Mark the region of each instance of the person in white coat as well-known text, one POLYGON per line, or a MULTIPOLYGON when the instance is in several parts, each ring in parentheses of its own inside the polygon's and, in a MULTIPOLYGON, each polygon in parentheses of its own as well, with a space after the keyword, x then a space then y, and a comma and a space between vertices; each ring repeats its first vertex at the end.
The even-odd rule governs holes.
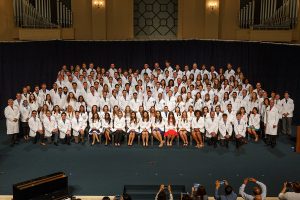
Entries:
POLYGON ((208 140, 208 145, 211 146, 213 141, 214 144, 214 147, 217 148, 217 144, 218 136, 217 137, 218 131, 218 123, 219 121, 215 117, 215 113, 216 112, 212 111, 210 113, 210 118, 207 118, 205 121, 206 136, 208 140))
POLYGON ((178 134, 176 130, 178 126, 178 124, 175 118, 175 116, 173 112, 170 112, 168 116, 168 120, 165 123, 165 131, 164 136, 167 137, 167 146, 172 146, 172 142, 176 136, 177 138, 178 136, 178 134))
POLYGON ((73 131, 73 135, 75 139, 75 143, 80 143, 80 137, 82 141, 82 145, 85 146, 84 138, 85 136, 85 131, 84 133, 86 126, 86 122, 84 118, 79 115, 83 113, 81 113, 78 111, 75 112, 75 116, 71 121, 71 123, 73 131))
POLYGON ((132 111, 134 111, 136 114, 138 111, 140 106, 142 106, 142 100, 138 99, 137 96, 138 98, 137 92, 134 92, 133 95, 133 99, 131 99, 129 105, 132 111))
POLYGON ((70 141, 71 137, 71 122, 66 118, 66 114, 64 111, 61 115, 61 119, 59 120, 58 121, 58 128, 60 132, 60 137, 62 145, 63 144, 71 145, 70 141))
POLYGON ((193 139, 197 142, 197 148, 200 148, 204 146, 202 139, 202 134, 204 134, 205 128, 205 124, 204 117, 201 117, 201 112, 200 110, 196 110, 194 116, 195 114, 195 118, 192 121, 192 135, 193 139))
POLYGON ((188 120, 188 116, 187 111, 183 111, 181 118, 179 121, 178 126, 179 130, 179 134, 184 143, 183 146, 183 147, 187 147, 188 145, 187 133, 190 133, 191 132, 190 128, 191 130, 191 124, 189 118, 188 120))
POLYGON ((139 122, 136 116, 136 112, 133 111, 131 114, 129 123, 128 124, 128 129, 127 131, 129 135, 128 144, 128 146, 132 146, 133 141, 136 135, 136 134, 140 134, 138 130, 139 128, 139 122))
POLYGON ((155 104, 155 110, 163 112, 161 111, 163 111, 166 104, 164 100, 162 98, 162 93, 159 93, 158 96, 158 98, 155 104))
POLYGON ((19 131, 19 120, 20 114, 18 108, 15 106, 13 106, 14 101, 11 99, 8 100, 8 105, 5 109, 4 112, 6 119, 6 123, 8 139, 9 144, 11 147, 15 144, 19 144, 17 138, 19 131))
POLYGON ((57 142, 58 137, 58 133, 57 124, 56 120, 54 116, 51 116, 51 111, 48 110, 46 113, 46 117, 43 120, 43 124, 45 131, 45 135, 47 138, 48 145, 49 144, 53 143, 51 138, 54 133, 54 145, 59 146, 57 142))
POLYGON ((249 125, 247 129, 249 134, 253 134, 255 137, 255 141, 259 140, 258 139, 257 132, 260 128, 260 114, 258 114, 258 110, 255 106, 252 111, 252 115, 251 113, 249 120, 249 125))
POLYGON ((115 135, 115 145, 116 147, 120 147, 121 146, 120 143, 122 137, 124 132, 125 132, 126 123, 125 122, 125 117, 124 119, 123 114, 121 110, 119 110, 117 116, 116 118, 115 116, 114 122, 114 126, 113 130, 115 135))
POLYGON ((40 139, 40 143, 41 145, 45 145, 44 140, 44 135, 41 121, 40 120, 37 116, 37 111, 35 110, 32 111, 32 116, 28 121, 29 126, 30 130, 29 136, 33 139, 32 140, 33 144, 36 144, 38 135, 39 135, 40 139))
POLYGON ((21 107, 20 105, 21 123, 23 134, 24 139, 26 140, 30 139, 29 136, 29 129, 30 131, 28 124, 28 120, 30 119, 31 115, 31 110, 29 106, 28 105, 28 100, 24 99, 26 100, 23 100, 23 103, 21 107))
POLYGON ((87 107, 87 111, 90 112, 92 108, 93 105, 97 105, 98 106, 100 101, 99 101, 100 99, 98 95, 94 90, 94 86, 93 85, 90 89, 90 93, 87 93, 87 95, 85 99, 86 99, 87 107))
POLYGON ((160 111, 156 111, 155 118, 153 125, 153 129, 152 133, 153 135, 160 143, 159 147, 162 147, 163 146, 165 142, 162 138, 162 134, 164 133, 164 129, 165 121, 162 116, 160 111))
POLYGON ((141 121, 139 122, 140 126, 140 130, 142 134, 143 146, 144 147, 148 147, 148 143, 149 135, 151 132, 151 121, 149 115, 147 111, 144 111, 142 117, 141 121))
POLYGON ((99 135, 102 133, 102 126, 100 117, 96 111, 94 114, 93 112, 92 118, 91 118, 89 126, 90 126, 89 134, 93 136, 93 141, 91 145, 92 147, 95 143, 95 141, 96 139, 99 144, 100 142, 98 136, 99 135))
POLYGON ((278 114, 278 110, 274 105, 274 100, 270 100, 270 105, 266 110, 264 120, 264 125, 266 128, 266 129, 265 133, 267 134, 267 138, 266 145, 263 146, 271 146, 271 148, 274 148, 276 144, 277 128, 278 121, 279 119, 278 114))
POLYGON ((247 125, 245 121, 241 119, 241 113, 238 112, 236 115, 236 119, 233 124, 234 124, 234 129, 236 141, 236 145, 239 151, 241 151, 241 147, 243 143, 246 144, 248 143, 244 140, 244 138, 246 135, 246 129, 247 125))
POLYGON ((148 91, 147 94, 147 96, 144 100, 144 105, 143 103, 144 109, 145 110, 149 112, 151 107, 155 105, 155 99, 150 95, 152 95, 151 91, 148 91))
POLYGON ((284 97, 286 98, 282 99, 282 130, 283 134, 288 134, 289 137, 291 137, 291 125, 293 116, 294 106, 294 101, 290 98, 289 97, 289 93, 287 92, 285 92, 284 97))
POLYGON ((222 118, 219 122, 219 126, 218 126, 220 134, 220 146, 222 147, 226 146, 227 149, 229 149, 229 140, 232 134, 232 130, 233 130, 231 123, 227 119, 227 114, 223 114, 222 117, 222 118))

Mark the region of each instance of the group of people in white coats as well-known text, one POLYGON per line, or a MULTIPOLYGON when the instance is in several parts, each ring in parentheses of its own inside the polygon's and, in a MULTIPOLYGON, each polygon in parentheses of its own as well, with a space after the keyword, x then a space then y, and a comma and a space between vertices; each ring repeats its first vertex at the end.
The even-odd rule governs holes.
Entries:
POLYGON ((188 146, 188 138, 190 134, 197 143, 196 148, 204 147, 203 137, 209 145, 216 147, 219 140, 221 146, 229 147, 229 139, 231 138, 236 141, 236 146, 240 151, 242 145, 247 143, 245 139, 247 133, 253 135, 258 140, 258 131, 260 130, 267 136, 266 145, 275 148, 276 138, 282 133, 291 136, 291 125, 293 116, 294 104, 287 91, 281 100, 279 93, 271 92, 270 97, 261 87, 260 83, 255 83, 255 88, 244 75, 239 66, 235 72, 229 62, 226 71, 221 67, 218 73, 212 65, 209 72, 203 64, 200 70, 195 62, 191 69, 185 64, 183 72, 177 64, 174 70, 170 65, 170 61, 165 61, 165 69, 161 69, 156 62, 153 70, 149 70, 149 65, 145 64, 143 70, 123 70, 112 64, 108 70, 99 67, 95 69, 93 64, 71 67, 68 71, 65 64, 59 72, 52 89, 48 91, 46 83, 35 87, 32 93, 29 86, 23 88, 23 92, 16 95, 16 100, 8 99, 8 105, 5 109, 5 115, 7 119, 7 132, 10 145, 18 144, 19 122, 20 120, 24 139, 32 138, 33 144, 40 138, 40 144, 45 145, 44 138, 50 144, 54 137, 54 144, 58 146, 58 136, 63 144, 71 145, 72 136, 77 144, 81 142, 85 146, 85 136, 90 133, 93 141, 92 145, 99 141, 99 137, 105 137, 105 145, 107 145, 113 133, 115 139, 114 145, 118 147, 124 134, 128 135, 128 145, 132 146, 136 135, 140 134, 143 142, 143 146, 147 147, 150 133, 160 142, 159 147, 164 145, 172 146, 174 139, 178 137, 182 139, 184 147, 188 146))

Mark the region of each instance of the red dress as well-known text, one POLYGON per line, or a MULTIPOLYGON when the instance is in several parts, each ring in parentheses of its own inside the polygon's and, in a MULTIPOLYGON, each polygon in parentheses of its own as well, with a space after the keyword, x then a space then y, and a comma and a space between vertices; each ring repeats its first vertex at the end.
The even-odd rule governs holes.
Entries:
MULTIPOLYGON (((165 131, 164 136, 167 137, 168 135, 175 136, 176 136, 177 138, 178 134, 175 130, 170 130, 166 132, 165 131)), ((172 124, 172 121, 170 121, 170 124, 172 124)))

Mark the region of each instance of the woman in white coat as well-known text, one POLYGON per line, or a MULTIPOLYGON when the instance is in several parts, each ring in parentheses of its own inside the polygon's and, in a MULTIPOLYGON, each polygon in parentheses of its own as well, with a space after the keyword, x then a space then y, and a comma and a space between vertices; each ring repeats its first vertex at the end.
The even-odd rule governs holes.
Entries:
POLYGON ((159 147, 162 147, 165 141, 162 139, 162 135, 160 135, 164 133, 164 126, 165 124, 160 111, 156 111, 156 114, 155 119, 153 125, 153 129, 152 133, 153 135, 160 143, 159 147))
POLYGON ((189 119, 188 121, 188 116, 186 111, 183 111, 181 119, 179 122, 178 126, 179 128, 179 132, 180 136, 183 141, 184 142, 183 147, 187 147, 188 145, 187 133, 191 131, 190 130, 191 125, 189 119))
POLYGON ((13 100, 11 99, 8 100, 8 105, 5 109, 4 112, 6 119, 6 123, 8 139, 9 144, 11 147, 15 144, 19 144, 19 142, 17 140, 17 136, 19 132, 19 121, 20 114, 18 108, 15 106, 13 106, 13 100))
POLYGON ((249 122, 249 127, 247 129, 249 134, 253 134, 255 137, 255 141, 259 140, 258 139, 257 133, 256 133, 260 128, 260 115, 258 114, 258 110, 255 106, 252 111, 252 114, 250 115, 249 122))
POLYGON ((168 119, 165 124, 166 124, 165 132, 164 136, 167 137, 167 146, 172 146, 172 142, 176 136, 177 138, 178 136, 178 134, 176 130, 178 125, 177 121, 176 120, 173 112, 170 112, 168 116, 168 119))
POLYGON ((194 105, 194 109, 197 110, 201 110, 202 108, 202 101, 201 94, 199 91, 196 95, 194 103, 196 103, 194 105))
POLYGON ((30 119, 31 115, 31 110, 29 106, 28 105, 28 101, 26 100, 24 100, 22 105, 20 107, 21 120, 21 124, 23 132, 24 139, 26 140, 30 139, 29 136, 29 132, 30 128, 29 130, 28 120, 30 119))
POLYGON ((113 129, 115 136, 115 145, 116 147, 120 147, 121 146, 120 143, 122 136, 125 131, 126 124, 125 121, 125 117, 124 119, 123 114, 121 110, 119 110, 117 114, 117 117, 115 117, 114 122, 114 129, 113 129))
POLYGON ((264 126, 266 127, 267 141, 266 145, 264 146, 271 146, 271 148, 274 148, 276 144, 277 128, 277 126, 279 118, 278 110, 274 105, 274 100, 270 100, 270 105, 266 110, 264 120, 264 126))
POLYGON ((192 122, 192 135, 193 139, 197 142, 197 148, 200 148, 204 146, 203 143, 201 134, 203 134, 205 130, 205 124, 204 117, 201 117, 201 111, 196 109, 195 114, 196 117, 195 117, 192 122))
POLYGON ((38 101, 36 99, 34 94, 30 94, 29 103, 29 105, 32 111, 34 110, 38 111, 39 107, 38 101))
POLYGON ((142 119, 139 124, 140 124, 140 130, 142 134, 143 146, 146 147, 144 146, 148 147, 148 143, 149 135, 151 132, 151 123, 148 112, 146 111, 144 111, 143 114, 142 119))
POLYGON ((91 145, 92 147, 95 143, 95 141, 96 139, 98 143, 100 142, 98 136, 102 131, 101 121, 99 116, 98 113, 94 113, 92 119, 91 117, 90 126, 89 134, 92 135, 93 135, 93 141, 91 145))
POLYGON ((52 111, 52 116, 54 116, 57 123, 61 118, 61 113, 60 109, 58 105, 57 104, 54 108, 53 113, 52 111))
POLYGON ((138 130, 139 126, 139 123, 137 119, 136 114, 135 112, 132 112, 130 118, 130 119, 127 124, 128 128, 128 131, 127 132, 129 133, 128 146, 132 146, 132 143, 134 139, 136 134, 139 134, 138 130))
POLYGON ((106 113, 104 118, 102 120, 102 126, 104 130, 105 140, 106 138, 105 146, 107 146, 108 142, 108 140, 111 140, 110 135, 112 132, 112 120, 109 113, 106 113))

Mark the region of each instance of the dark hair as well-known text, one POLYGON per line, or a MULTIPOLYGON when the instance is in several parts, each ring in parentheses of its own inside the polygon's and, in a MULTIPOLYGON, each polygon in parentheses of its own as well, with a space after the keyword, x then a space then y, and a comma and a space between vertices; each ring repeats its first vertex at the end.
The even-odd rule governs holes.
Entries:
POLYGON ((110 198, 106 196, 107 197, 103 197, 102 200, 110 200, 110 198))
POLYGON ((166 193, 163 191, 161 191, 158 195, 157 200, 166 200, 167 198, 166 197, 166 193))
POLYGON ((231 186, 227 185, 225 187, 225 193, 226 195, 230 195, 231 194, 233 190, 231 186))
POLYGON ((200 185, 197 190, 196 197, 201 197, 201 200, 203 200, 203 196, 206 195, 207 195, 206 190, 204 186, 200 185))
POLYGON ((186 194, 182 196, 182 200, 191 200, 193 199, 189 196, 191 195, 186 194))
POLYGON ((128 194, 124 194, 123 197, 124 200, 133 200, 131 198, 128 194))
POLYGON ((300 183, 299 182, 295 182, 292 184, 293 190, 295 193, 300 193, 300 183))

